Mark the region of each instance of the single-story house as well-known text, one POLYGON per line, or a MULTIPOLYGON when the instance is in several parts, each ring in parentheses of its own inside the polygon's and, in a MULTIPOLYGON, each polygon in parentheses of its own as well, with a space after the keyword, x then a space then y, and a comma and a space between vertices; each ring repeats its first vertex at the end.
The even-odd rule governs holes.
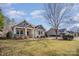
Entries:
POLYGON ((12 37, 15 38, 31 38, 44 37, 45 35, 45 30, 42 25, 34 26, 26 21, 24 19, 24 21, 12 27, 12 32, 11 30, 12 34, 12 37))
MULTIPOLYGON (((46 32, 48 37, 56 36, 56 32, 54 31, 57 29, 51 28, 46 32)), ((58 29, 58 31, 57 36, 61 36, 61 32, 62 33, 66 30, 64 29, 58 29)))

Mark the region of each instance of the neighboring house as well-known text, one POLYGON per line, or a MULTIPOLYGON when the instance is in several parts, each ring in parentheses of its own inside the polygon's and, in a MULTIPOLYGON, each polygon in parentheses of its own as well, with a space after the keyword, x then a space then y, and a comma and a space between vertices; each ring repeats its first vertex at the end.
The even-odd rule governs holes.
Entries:
POLYGON ((4 25, 3 29, 1 29, 0 33, 0 37, 7 37, 7 33, 13 30, 12 29, 11 27, 14 26, 15 23, 7 17, 5 17, 4 20, 4 25))
MULTIPOLYGON (((48 37, 51 37, 56 36, 56 33, 54 28, 51 28, 46 32, 48 37)), ((57 37, 58 36, 62 35, 60 34, 62 33, 66 30, 64 29, 58 29, 57 37)))
MULTIPOLYGON (((55 29, 51 28, 47 31, 47 36, 49 37, 56 36, 56 34, 55 29)), ((60 34, 59 30, 58 32, 58 35, 57 36, 61 35, 60 34)))
POLYGON ((29 23, 24 20, 24 21, 12 27, 12 33, 13 33, 12 37, 19 38, 28 38, 41 37, 46 35, 44 35, 45 31, 44 28, 41 26, 43 25, 37 26, 36 27, 29 23))
POLYGON ((79 31, 73 33, 74 35, 74 37, 79 37, 79 31))

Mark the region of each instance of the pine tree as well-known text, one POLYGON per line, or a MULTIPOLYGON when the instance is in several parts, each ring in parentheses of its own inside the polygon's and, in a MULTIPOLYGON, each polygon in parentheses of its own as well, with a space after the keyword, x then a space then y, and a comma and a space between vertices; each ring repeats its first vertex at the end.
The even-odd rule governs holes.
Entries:
POLYGON ((3 28, 4 24, 4 16, 1 9, 0 10, 0 30, 3 28))

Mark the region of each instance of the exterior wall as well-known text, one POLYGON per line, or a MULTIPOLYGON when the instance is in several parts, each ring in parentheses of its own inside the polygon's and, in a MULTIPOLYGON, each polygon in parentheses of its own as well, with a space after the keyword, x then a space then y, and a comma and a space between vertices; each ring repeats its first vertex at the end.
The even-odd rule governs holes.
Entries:
POLYGON ((45 35, 45 31, 42 29, 35 29, 35 36, 36 38, 40 37, 44 37, 45 35), (43 32, 41 33, 39 35, 39 32, 43 32))
MULTIPOLYGON (((33 39, 35 35, 34 36, 35 30, 34 28, 27 27, 27 31, 30 30, 30 34, 33 39)), ((28 36, 28 35, 27 34, 27 36, 28 36)))
POLYGON ((35 39, 38 35, 38 30, 35 29, 35 35, 34 33, 35 37, 35 39))
MULTIPOLYGON (((47 32, 47 36, 55 36, 56 34, 54 30, 51 30, 47 32)), ((58 37, 60 34, 60 32, 58 32, 58 37)))
POLYGON ((35 29, 32 30, 32 35, 34 36, 32 36, 34 39, 35 35, 35 29))

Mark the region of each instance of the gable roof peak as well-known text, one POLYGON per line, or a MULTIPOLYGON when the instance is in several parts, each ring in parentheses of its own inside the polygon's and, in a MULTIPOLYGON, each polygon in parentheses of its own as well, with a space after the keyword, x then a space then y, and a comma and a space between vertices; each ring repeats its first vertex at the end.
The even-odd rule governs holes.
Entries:
POLYGON ((34 28, 43 29, 45 30, 45 29, 42 25, 38 25, 34 28))

